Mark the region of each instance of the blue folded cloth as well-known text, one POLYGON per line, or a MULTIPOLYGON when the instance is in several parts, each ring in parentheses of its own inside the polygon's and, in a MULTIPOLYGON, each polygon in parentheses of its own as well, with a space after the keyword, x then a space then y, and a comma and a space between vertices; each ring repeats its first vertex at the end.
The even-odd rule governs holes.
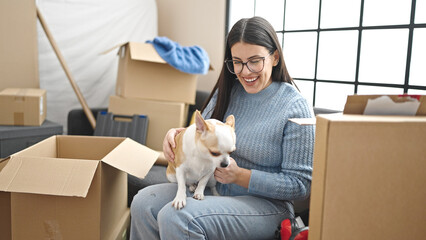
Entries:
POLYGON ((149 40, 145 42, 149 43, 153 45, 157 52, 167 63, 175 68, 180 71, 192 74, 207 74, 210 64, 209 57, 206 51, 202 48, 198 46, 194 46, 182 47, 178 43, 171 40, 166 37, 155 37, 153 41, 149 40))

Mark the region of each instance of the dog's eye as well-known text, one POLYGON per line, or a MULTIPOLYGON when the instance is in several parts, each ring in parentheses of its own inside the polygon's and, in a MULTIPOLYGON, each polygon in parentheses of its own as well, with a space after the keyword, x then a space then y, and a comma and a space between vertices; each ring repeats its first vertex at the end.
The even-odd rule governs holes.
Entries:
POLYGON ((210 151, 210 153, 211 155, 216 157, 221 155, 220 152, 216 152, 210 151))

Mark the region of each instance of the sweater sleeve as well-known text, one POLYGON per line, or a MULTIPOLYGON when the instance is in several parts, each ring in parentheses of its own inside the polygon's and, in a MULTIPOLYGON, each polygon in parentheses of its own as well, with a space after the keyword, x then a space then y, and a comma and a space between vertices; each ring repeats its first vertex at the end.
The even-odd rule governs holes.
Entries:
POLYGON ((306 126, 299 125, 287 120, 290 118, 309 118, 314 116, 311 108, 304 99, 297 99, 286 112, 285 123, 282 142, 282 155, 283 157, 280 171, 275 173, 266 172, 253 169, 251 175, 249 186, 249 193, 277 199, 288 200, 293 200, 302 199, 308 197, 310 193, 312 170, 313 154, 315 131, 314 125, 306 126))

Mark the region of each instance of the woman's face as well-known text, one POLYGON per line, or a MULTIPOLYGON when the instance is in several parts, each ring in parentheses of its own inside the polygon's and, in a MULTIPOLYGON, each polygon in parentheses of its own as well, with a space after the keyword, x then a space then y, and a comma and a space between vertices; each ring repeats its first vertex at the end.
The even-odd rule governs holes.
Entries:
POLYGON ((247 67, 247 64, 243 65, 243 68, 241 72, 237 74, 238 79, 243 86, 246 92, 254 94, 259 92, 264 89, 270 85, 272 81, 271 77, 272 71, 273 66, 277 66, 279 60, 277 51, 271 54, 269 52, 265 47, 258 45, 249 44, 242 42, 238 42, 231 47, 232 60, 245 63, 251 60, 254 62, 258 60, 262 61, 261 57, 265 57, 263 70, 255 73, 250 71, 247 67))

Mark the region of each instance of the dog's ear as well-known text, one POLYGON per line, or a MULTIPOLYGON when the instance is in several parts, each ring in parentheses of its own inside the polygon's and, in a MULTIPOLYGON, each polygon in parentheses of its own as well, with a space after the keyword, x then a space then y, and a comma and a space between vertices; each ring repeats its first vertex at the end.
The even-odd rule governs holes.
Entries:
POLYGON ((234 128, 235 124, 235 119, 233 115, 229 115, 226 119, 226 122, 225 123, 233 128, 234 128))
POLYGON ((198 110, 196 110, 195 114, 195 118, 196 130, 201 133, 206 131, 207 129, 208 131, 208 126, 198 110))

